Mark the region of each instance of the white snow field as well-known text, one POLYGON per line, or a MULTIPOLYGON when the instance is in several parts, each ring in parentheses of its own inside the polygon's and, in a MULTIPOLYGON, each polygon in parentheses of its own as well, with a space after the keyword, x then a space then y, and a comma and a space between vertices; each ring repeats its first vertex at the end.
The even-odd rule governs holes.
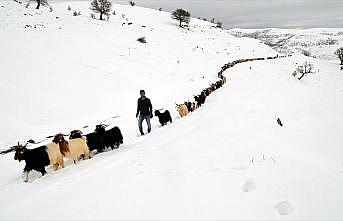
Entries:
POLYGON ((76 165, 66 160, 66 168, 53 171, 48 167, 48 174, 42 178, 38 172, 31 172, 29 183, 23 183, 22 172, 25 163, 13 160, 13 153, 0 156, 0 220, 9 220, 142 219, 221 219, 264 220, 269 219, 306 220, 343 220, 343 140, 341 136, 343 125, 343 72, 339 70, 338 60, 329 61, 305 57, 297 54, 291 57, 239 64, 223 73, 229 79, 226 85, 208 97, 204 106, 180 120, 173 106, 189 99, 215 80, 220 67, 227 62, 242 58, 274 56, 278 52, 254 39, 233 37, 225 31, 211 28, 209 23, 193 19, 188 30, 178 28, 168 13, 137 7, 113 5, 117 15, 112 15, 109 21, 100 21, 89 18, 89 2, 53 3, 54 11, 27 9, 22 5, 11 1, 0 1, 0 58, 1 64, 0 87, 1 148, 30 139, 39 140, 59 132, 67 133, 73 129, 81 129, 86 133, 91 132, 96 124, 105 119, 112 126, 119 125, 124 137, 124 144, 117 150, 96 154, 92 159, 80 161, 76 165), (155 108, 165 108, 171 111, 174 122, 161 128, 156 117, 152 119, 153 133, 137 138, 136 103, 140 89, 145 89, 155 108), (315 72, 306 76, 300 81, 292 76, 292 72, 306 61, 312 62, 315 72), (146 36, 147 44, 141 44, 135 39, 146 36), (82 15, 73 17, 73 10, 81 11, 82 15), (278 117, 285 126, 280 127, 276 121, 278 117), (131 21, 132 25, 121 25, 131 21), (66 10, 70 4, 72 11, 66 10))
POLYGON ((249 37, 261 40, 265 44, 269 45, 276 50, 281 53, 292 53, 297 52, 304 53, 308 56, 327 60, 336 60, 337 56, 333 53, 340 47, 343 47, 343 28, 322 28, 300 29, 290 29, 270 28, 267 29, 230 29, 228 32, 233 35, 239 37, 249 37))

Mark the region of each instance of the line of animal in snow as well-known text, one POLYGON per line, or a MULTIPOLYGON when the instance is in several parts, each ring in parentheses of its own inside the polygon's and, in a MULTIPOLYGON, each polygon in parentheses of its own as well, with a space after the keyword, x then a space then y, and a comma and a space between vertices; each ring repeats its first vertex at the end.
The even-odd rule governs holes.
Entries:
MULTIPOLYGON (((233 67, 234 65, 246 62, 260 60, 268 60, 280 58, 290 57, 293 55, 283 55, 279 56, 278 53, 276 56, 272 57, 266 57, 268 58, 261 57, 257 58, 243 59, 236 60, 232 62, 230 62, 221 67, 221 69, 218 73, 218 77, 222 79, 225 79, 225 76, 223 76, 223 72, 227 70, 229 68, 233 67)), ((280 118, 277 118, 277 122, 279 126, 283 127, 283 123, 282 123, 280 118)), ((251 67, 250 68, 251 70, 251 67)))
POLYGON ((281 55, 283 56, 275 55, 277 56, 264 58, 264 57, 257 58, 243 59, 239 59, 228 63, 224 65, 218 73, 219 80, 214 83, 213 83, 207 88, 201 91, 202 92, 198 95, 194 96, 194 100, 193 102, 189 101, 187 101, 182 104, 176 104, 176 109, 178 112, 181 118, 186 116, 189 113, 194 111, 198 108, 203 104, 205 103, 207 97, 216 90, 220 88, 225 84, 227 83, 227 79, 226 78, 223 74, 223 72, 237 64, 251 61, 262 60, 267 60, 287 57, 292 55, 281 55))
MULTIPOLYGON (((96 125, 95 132, 84 135, 80 130, 73 130, 70 133, 68 142, 64 137, 69 135, 59 134, 55 135, 51 143, 32 149, 27 149, 28 142, 24 145, 19 144, 15 149, 15 154, 14 159, 20 161, 24 160, 26 164, 24 170, 26 183, 28 180, 28 175, 31 170, 35 170, 39 172, 44 176, 46 173, 45 166, 51 165, 55 171, 60 167, 64 168, 64 158, 72 159, 75 163, 81 159, 90 158, 92 157, 92 151, 95 150, 99 153, 103 151, 107 148, 116 149, 123 143, 123 137, 119 128, 115 127, 107 131, 105 124, 96 125)), ((181 118, 196 110, 204 104, 208 96, 216 90, 222 87, 227 81, 226 77, 223 74, 223 72, 237 64, 257 60, 267 60, 286 57, 291 55, 280 56, 278 55, 274 57, 261 58, 241 59, 225 64, 218 73, 219 80, 212 84, 207 88, 201 91, 199 95, 194 96, 194 102, 187 101, 182 104, 176 104, 176 108, 181 118)), ((156 110, 154 115, 158 117, 162 126, 166 125, 168 122, 172 123, 172 119, 169 111, 167 110, 161 114, 160 110, 156 110)))
POLYGON ((92 157, 92 151, 95 150, 99 153, 103 151, 107 148, 116 149, 123 143, 123 137, 119 128, 115 127, 109 130, 106 130, 106 125, 100 124, 102 125, 97 125, 95 131, 89 134, 83 135, 80 130, 75 130, 71 131, 68 142, 64 137, 69 135, 59 134, 55 135, 51 143, 32 149, 25 148, 29 144, 21 145, 19 143, 15 151, 14 160, 20 161, 24 160, 26 164, 24 168, 25 177, 24 181, 27 182, 29 173, 32 170, 40 171, 43 177, 47 173, 45 167, 50 165, 56 171, 59 167, 64 168, 64 158, 73 160, 75 164, 81 159, 90 158, 92 157))
POLYGON ((279 56, 281 55, 277 55, 273 57, 266 57, 268 58, 261 57, 257 58, 241 59, 236 60, 228 63, 221 67, 221 69, 218 73, 218 77, 222 79, 223 77, 224 79, 223 72, 224 72, 229 68, 233 67, 234 65, 246 62, 254 61, 259 60, 269 60, 273 59, 289 57, 293 55, 285 55, 279 56))
POLYGON ((200 94, 194 96, 194 101, 187 101, 182 104, 176 104, 176 109, 178 112, 181 118, 184 117, 189 114, 189 113, 194 111, 200 107, 205 103, 207 97, 216 90, 222 87, 226 82, 226 78, 224 76, 223 78, 210 85, 208 88, 203 89, 200 93, 200 94))

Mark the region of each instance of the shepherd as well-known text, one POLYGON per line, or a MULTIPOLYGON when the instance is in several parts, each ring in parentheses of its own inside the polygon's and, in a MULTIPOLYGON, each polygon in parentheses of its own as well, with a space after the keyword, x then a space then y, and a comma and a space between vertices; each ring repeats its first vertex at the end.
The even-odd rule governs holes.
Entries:
POLYGON ((152 132, 151 131, 151 125, 150 120, 153 116, 152 111, 152 105, 150 99, 145 96, 145 92, 144 90, 140 90, 140 97, 138 100, 136 116, 137 119, 138 117, 138 124, 141 135, 144 135, 143 128, 142 124, 144 120, 146 120, 148 128, 148 133, 152 132))

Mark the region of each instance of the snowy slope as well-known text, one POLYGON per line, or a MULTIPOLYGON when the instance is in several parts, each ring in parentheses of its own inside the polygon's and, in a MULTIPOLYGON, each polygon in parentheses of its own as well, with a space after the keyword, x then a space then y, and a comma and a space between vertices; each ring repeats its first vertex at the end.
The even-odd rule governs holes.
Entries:
POLYGON ((159 108, 164 107, 174 111, 174 102, 183 102, 214 80, 220 66, 232 58, 276 54, 273 50, 255 40, 248 41, 235 38, 221 30, 212 28, 210 24, 202 21, 192 20, 190 31, 178 28, 177 23, 171 20, 168 13, 143 8, 115 5, 116 16, 112 15, 109 22, 102 22, 90 18, 89 2, 57 3, 53 5, 54 10, 51 14, 46 7, 39 11, 27 8, 12 1, 3 1, 1 5, 0 21, 1 27, 0 56, 2 72, 0 78, 0 98, 2 102, 0 131, 2 135, 0 142, 2 148, 15 144, 16 142, 29 139, 40 140, 46 136, 60 132, 68 133, 70 129, 79 128, 86 125, 93 126, 103 120, 117 115, 122 116, 115 122, 110 123, 132 125, 131 131, 136 130, 135 115, 136 101, 140 89, 146 89, 148 97, 152 98, 154 107, 159 108), (142 36, 146 37, 148 44, 142 44, 135 40, 142 36), (76 17, 72 16, 72 10, 81 11, 82 15, 76 17), (71 11, 66 10, 68 5, 72 7, 71 11), (132 25, 121 25, 130 21, 132 25))
MULTIPOLYGON (((124 145, 118 150, 95 155, 94 159, 82 161, 75 165, 68 161, 66 168, 54 172, 48 169, 48 175, 42 177, 37 173, 32 173, 29 183, 23 183, 21 174, 24 164, 13 161, 13 153, 0 157, 0 219, 208 219, 315 219, 319 220, 342 219, 343 183, 342 139, 339 132, 343 130, 343 106, 340 102, 343 98, 343 78, 337 64, 297 55, 289 58, 251 62, 237 65, 223 73, 230 79, 227 85, 210 96, 203 107, 185 118, 160 129, 157 120, 153 119, 153 133, 143 137, 136 138, 137 129, 134 115, 138 89, 144 87, 155 106, 169 108, 175 118, 174 103, 184 101, 214 80, 217 72, 224 63, 244 57, 268 56, 276 54, 273 50, 255 40, 245 38, 237 39, 222 31, 208 28, 206 23, 194 20, 189 31, 183 31, 174 26, 166 14, 143 8, 116 5, 117 12, 125 13, 134 24, 140 22, 155 30, 141 30, 140 26, 121 26, 122 17, 111 18, 110 22, 101 22, 88 19, 87 15, 75 18, 68 14, 65 4, 55 4, 53 14, 46 12, 33 16, 39 21, 48 21, 45 28, 38 30, 27 30, 19 24, 27 22, 21 14, 27 10, 11 2, 0 3, 12 12, 8 15, 12 20, 6 27, 2 27, 0 59, 7 75, 1 74, 1 99, 7 108, 1 110, 2 144, 14 142, 19 138, 38 138, 60 131, 64 132, 90 124, 89 132, 101 120, 117 114, 121 117, 107 121, 122 128, 125 139, 124 145), (291 75, 297 65, 310 60, 314 65, 316 72, 299 81, 291 75), (143 35, 147 36, 148 45, 136 44, 136 39, 143 35), (283 122, 285 127, 279 127, 276 122, 278 116, 283 122), (61 21, 55 23, 54 16, 59 16, 61 21), (205 52, 199 51, 197 45, 203 47, 205 52), (100 30, 104 32, 96 42, 100 30), (19 65, 13 65, 17 58, 19 65)), ((84 10, 89 6, 84 3, 73 3, 72 6, 84 10)))
POLYGON ((306 52, 309 56, 327 60, 334 60, 339 62, 337 56, 333 54, 337 49, 343 46, 343 28, 323 28, 301 29, 287 29, 272 28, 268 29, 232 29, 228 32, 238 37, 248 37, 257 39, 261 40, 265 44, 269 45, 276 50, 281 53, 290 53, 307 51, 306 52))

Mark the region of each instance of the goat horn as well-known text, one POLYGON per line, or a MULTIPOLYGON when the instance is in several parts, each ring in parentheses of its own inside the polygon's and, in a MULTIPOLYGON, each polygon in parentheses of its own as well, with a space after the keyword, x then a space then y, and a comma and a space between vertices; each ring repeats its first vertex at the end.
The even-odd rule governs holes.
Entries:
POLYGON ((19 140, 17 146, 13 146, 14 150, 20 149, 18 148, 20 147, 19 140))
POLYGON ((32 139, 27 140, 29 141, 25 141, 28 143, 36 144, 36 142, 32 139))

